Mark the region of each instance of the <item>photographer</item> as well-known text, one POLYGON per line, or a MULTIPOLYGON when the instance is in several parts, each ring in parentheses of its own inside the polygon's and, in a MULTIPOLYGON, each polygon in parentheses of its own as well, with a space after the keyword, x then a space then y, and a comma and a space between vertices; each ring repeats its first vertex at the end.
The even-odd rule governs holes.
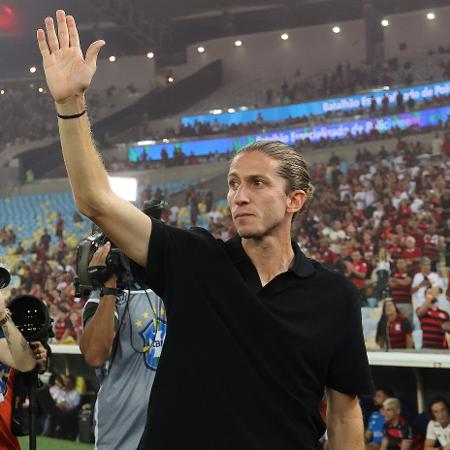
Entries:
MULTIPOLYGON (((98 394, 95 411, 96 449, 103 450, 135 450, 144 431, 149 396, 166 331, 165 311, 161 299, 149 290, 116 291, 118 280, 116 275, 111 274, 101 291, 93 291, 85 306, 83 314, 84 330, 81 337, 80 348, 87 363, 94 368, 102 367, 101 374, 101 388, 98 394)), ((95 252, 90 263, 90 267, 106 266, 106 260, 112 246, 108 243, 95 252)))
POLYGON ((47 351, 41 342, 35 342, 27 343, 20 331, 16 327, 11 319, 11 313, 6 307, 4 299, 0 292, 0 448, 14 449, 21 450, 16 437, 12 432, 11 427, 11 422, 13 411, 13 385, 16 374, 16 371, 23 372, 31 371, 37 364, 39 368, 45 368, 47 360, 47 351))

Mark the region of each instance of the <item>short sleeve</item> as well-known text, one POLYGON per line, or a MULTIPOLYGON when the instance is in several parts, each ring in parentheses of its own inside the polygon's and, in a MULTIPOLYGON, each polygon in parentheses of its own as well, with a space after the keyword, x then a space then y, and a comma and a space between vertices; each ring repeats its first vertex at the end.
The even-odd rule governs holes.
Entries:
MULTIPOLYGON (((83 309, 83 328, 85 328, 94 315, 98 308, 100 300, 100 291, 96 290, 91 292, 91 294, 83 309)), ((114 314, 115 316, 115 325, 117 329, 118 323, 118 315, 116 310, 114 314)))
POLYGON ((336 301, 346 301, 348 305, 343 318, 339 326, 342 331, 341 338, 334 342, 330 342, 330 346, 334 344, 334 352, 329 367, 326 382, 326 386, 342 393, 353 395, 359 395, 372 394, 373 390, 373 385, 365 345, 362 327, 362 323, 360 303, 360 293, 346 278, 341 281, 345 286, 340 286, 340 291, 349 298, 336 298, 336 301))
POLYGON ((5 337, 4 334, 3 330, 0 326, 0 338, 4 338, 5 337))
POLYGON ((426 435, 426 439, 435 441, 437 438, 433 425, 432 421, 429 421, 427 426, 426 435))
POLYGON ((420 283, 421 282, 420 277, 421 273, 416 273, 413 278, 411 287, 413 288, 417 287, 420 283))
POLYGON ((411 425, 410 425, 407 423, 405 423, 402 428, 402 438, 405 440, 412 440, 413 438, 413 433, 411 425))
POLYGON ((210 251, 215 240, 206 230, 198 229, 185 230, 179 229, 152 218, 152 228, 149 245, 147 265, 144 269, 134 264, 132 266, 133 275, 151 289, 160 297, 167 301, 166 293, 172 284, 180 280, 180 275, 187 275, 193 272, 194 268, 208 260, 211 255, 210 251))

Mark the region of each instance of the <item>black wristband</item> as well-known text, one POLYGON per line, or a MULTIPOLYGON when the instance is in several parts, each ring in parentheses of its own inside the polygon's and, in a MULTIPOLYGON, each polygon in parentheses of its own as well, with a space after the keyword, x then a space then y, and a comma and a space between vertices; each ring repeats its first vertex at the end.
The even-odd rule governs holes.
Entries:
POLYGON ((121 290, 117 288, 113 288, 103 287, 100 291, 100 297, 102 297, 106 295, 109 295, 116 296, 116 297, 121 294, 122 291, 121 290))
POLYGON ((58 113, 57 112, 57 117, 61 119, 66 120, 75 119, 80 117, 86 114, 86 109, 80 113, 72 115, 62 115, 58 113))

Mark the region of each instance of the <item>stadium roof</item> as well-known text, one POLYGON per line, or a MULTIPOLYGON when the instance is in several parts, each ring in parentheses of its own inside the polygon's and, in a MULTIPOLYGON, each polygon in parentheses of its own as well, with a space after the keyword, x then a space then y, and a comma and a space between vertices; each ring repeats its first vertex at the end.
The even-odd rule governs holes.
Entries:
POLYGON ((104 38, 108 43, 108 49, 115 54, 133 54, 155 50, 161 57, 184 51, 186 45, 221 36, 242 34, 363 18, 364 4, 371 3, 377 13, 381 15, 448 5, 448 0, 168 0, 57 0, 41 0, 37 1, 23 0, 0 0, 0 58, 8 64, 2 64, 0 77, 39 63, 40 59, 36 46, 34 30, 41 25, 45 16, 54 14, 55 8, 62 8, 75 16, 80 27, 82 40, 86 46, 93 39, 104 38))

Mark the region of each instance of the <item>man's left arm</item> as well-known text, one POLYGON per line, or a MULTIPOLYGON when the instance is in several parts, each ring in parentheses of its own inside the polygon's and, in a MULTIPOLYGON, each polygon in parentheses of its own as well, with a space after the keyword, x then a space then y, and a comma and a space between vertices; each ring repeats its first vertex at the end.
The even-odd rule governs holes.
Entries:
POLYGON ((364 427, 362 414, 357 395, 352 395, 344 394, 330 388, 326 388, 327 402, 327 427, 330 446, 333 450, 364 450, 364 427))

